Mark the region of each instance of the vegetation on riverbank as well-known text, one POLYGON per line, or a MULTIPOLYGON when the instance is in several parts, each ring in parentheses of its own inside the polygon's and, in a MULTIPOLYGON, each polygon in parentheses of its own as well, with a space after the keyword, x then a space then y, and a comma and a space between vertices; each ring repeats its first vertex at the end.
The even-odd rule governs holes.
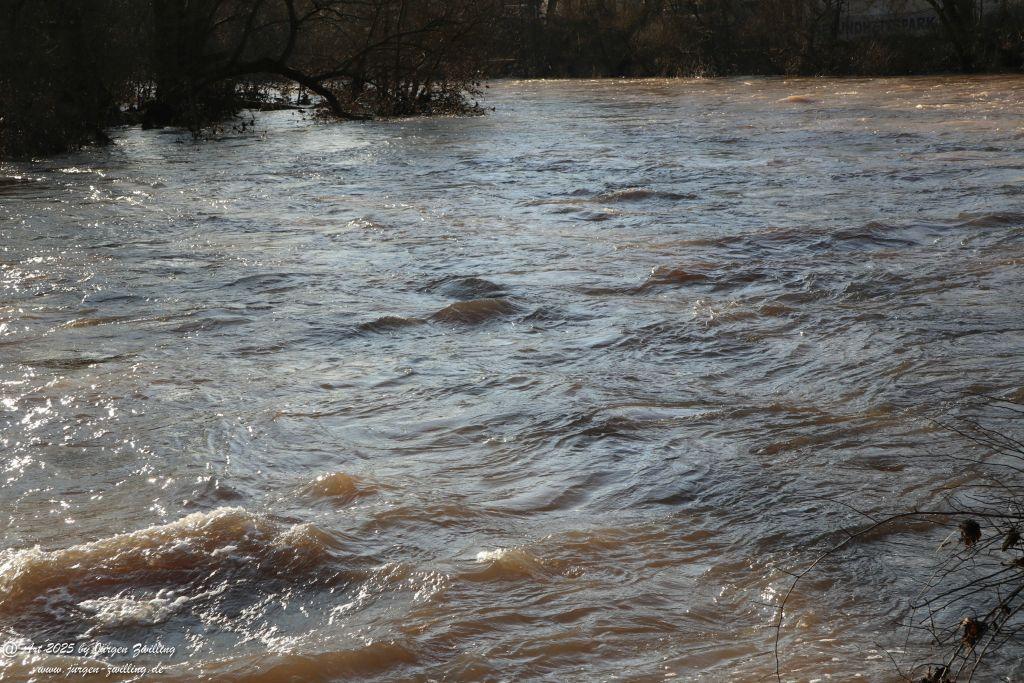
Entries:
POLYGON ((108 127, 124 123, 183 126, 196 131, 236 114, 242 107, 288 106, 280 97, 289 86, 336 119, 479 112, 474 99, 480 78, 504 75, 550 77, 724 75, 734 74, 871 75, 943 71, 1018 70, 1024 60, 1024 3, 1013 0, 990 2, 986 10, 980 0, 919 0, 924 13, 896 15, 902 0, 858 0, 875 13, 858 19, 851 0, 635 0, 526 0, 510 3, 497 0, 49 0, 0 0, 0 157, 46 155, 105 139, 108 127))
POLYGON ((903 0, 640 0, 631 3, 612 0, 531 0, 517 30, 519 47, 509 65, 511 72, 524 75, 569 76, 718 76, 738 74, 815 75, 885 75, 951 71, 1019 70, 1024 62, 1024 3, 1009 0, 903 0))
POLYGON ((337 118, 473 112, 474 83, 484 68, 484 30, 493 22, 493 7, 468 0, 192 0, 50 0, 43 2, 0 0, 0 154, 7 156, 50 154, 102 139, 108 126, 135 121, 147 126, 182 126, 197 131, 213 122, 222 121, 255 102, 270 105, 285 87, 298 87, 300 101, 312 101, 337 118))

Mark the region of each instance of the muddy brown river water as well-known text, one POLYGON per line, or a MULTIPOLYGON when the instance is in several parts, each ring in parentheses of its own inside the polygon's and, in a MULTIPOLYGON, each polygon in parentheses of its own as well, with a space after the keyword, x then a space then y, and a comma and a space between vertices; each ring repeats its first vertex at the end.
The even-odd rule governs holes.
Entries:
MULTIPOLYGON (((120 670, 126 680, 325 681, 362 678, 386 681, 759 681, 774 675, 771 617, 788 574, 860 517, 843 503, 871 512, 926 502, 962 474, 940 458, 962 446, 923 419, 942 402, 973 391, 1019 392, 1024 344, 1024 78, 982 77, 867 80, 770 79, 498 82, 485 91, 489 116, 325 125, 288 111, 257 115, 259 132, 199 143, 172 131, 118 130, 113 147, 0 168, 0 639, 26 649, 0 659, 2 680, 57 680, 43 668, 91 664, 158 667, 158 673, 120 670)), ((781 640, 785 680, 888 680, 894 668, 883 647, 910 658, 917 646, 900 625, 936 537, 927 529, 907 525, 872 537, 818 568, 794 595, 781 640)))

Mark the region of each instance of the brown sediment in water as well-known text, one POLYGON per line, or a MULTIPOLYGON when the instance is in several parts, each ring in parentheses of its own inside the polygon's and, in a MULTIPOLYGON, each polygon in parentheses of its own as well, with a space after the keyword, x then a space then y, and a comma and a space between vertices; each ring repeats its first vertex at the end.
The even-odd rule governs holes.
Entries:
POLYGON ((303 572, 323 564, 330 559, 335 544, 329 535, 308 523, 282 528, 260 516, 235 507, 194 513, 172 522, 48 552, 38 547, 21 550, 7 550, 0 558, 0 613, 13 615, 26 603, 57 589, 73 593, 156 583, 180 586, 190 578, 242 560, 269 576, 303 572))
POLYGON ((436 322, 451 323, 466 325, 478 325, 514 313, 518 308, 506 299, 494 298, 484 298, 457 302, 449 305, 433 314, 430 318, 436 322))
POLYGON ((339 680, 361 679, 383 675, 391 671, 415 665, 421 660, 412 645, 390 640, 378 640, 348 649, 251 655, 208 662, 197 668, 170 666, 160 679, 175 682, 209 681, 221 683, 332 683, 339 680))
MULTIPOLYGON (((917 505, 966 479, 934 463, 962 451, 927 422, 936 399, 980 392, 1021 396, 1019 308, 1024 296, 1019 112, 1024 83, 1019 77, 905 79, 721 80, 505 81, 486 89, 498 114, 471 120, 424 119, 321 128, 285 112, 265 114, 266 138, 183 146, 179 134, 119 129, 115 152, 86 150, 66 162, 103 173, 67 174, 8 164, 0 174, 41 177, 0 188, 0 496, 0 632, 28 640, 177 641, 176 680, 659 680, 756 681, 772 677, 772 606, 805 558, 793 549, 835 543, 858 517, 839 500, 875 516, 898 500, 917 505)), ((906 563, 888 561, 889 549, 936 548, 929 525, 896 524, 817 568, 793 598, 782 635, 784 675, 795 680, 885 679, 893 667, 882 651, 871 660, 858 645, 904 640, 891 607, 917 591, 906 563)))
POLYGON ((336 472, 321 475, 303 487, 303 491, 306 495, 318 498, 330 500, 336 504, 347 504, 361 497, 370 496, 378 492, 378 488, 374 485, 359 478, 343 472, 336 472))
POLYGON ((641 285, 641 289, 647 289, 658 286, 665 285, 680 285, 690 283, 706 281, 708 279, 705 274, 685 269, 681 267, 657 266, 652 269, 651 273, 645 282, 641 285))
POLYGON ((387 315, 359 325, 360 330, 366 332, 381 332, 413 327, 424 324, 424 320, 418 318, 404 317, 391 315, 387 315))
POLYGON ((808 95, 791 95, 778 100, 779 103, 814 103, 818 100, 808 95))
POLYGON ((478 553, 475 561, 481 568, 468 570, 460 575, 461 579, 473 581, 509 581, 527 579, 542 579, 559 573, 557 565, 545 561, 523 548, 500 548, 478 553))
POLYGON ((634 187, 607 192, 594 196, 593 201, 601 203, 619 203, 640 202, 648 200, 664 200, 671 201, 690 200, 698 198, 693 194, 654 190, 640 187, 634 187))

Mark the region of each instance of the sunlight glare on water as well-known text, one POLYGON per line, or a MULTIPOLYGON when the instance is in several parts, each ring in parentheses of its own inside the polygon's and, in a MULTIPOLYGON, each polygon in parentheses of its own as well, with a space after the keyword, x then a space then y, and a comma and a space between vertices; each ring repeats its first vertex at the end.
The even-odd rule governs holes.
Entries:
MULTIPOLYGON (((161 643, 176 652, 141 656, 137 663, 165 663, 168 680, 329 680, 362 676, 393 680, 763 680, 774 673, 772 607, 807 550, 862 519, 834 499, 868 510, 928 500, 957 475, 932 459, 956 447, 923 419, 938 402, 968 390, 1019 391, 1024 243, 1024 79, 989 77, 787 81, 778 79, 498 82, 487 88, 488 116, 324 125, 290 111, 258 114, 259 133, 197 143, 175 131, 119 130, 114 145, 40 163, 0 166, 0 529, 0 639, 22 642, 161 643)), ((862 543, 812 574, 791 599, 781 659, 795 680, 893 674, 874 644, 904 645, 899 624, 923 561, 897 551, 933 538, 910 526, 862 543)), ((57 654, 4 659, 13 681, 57 654)))

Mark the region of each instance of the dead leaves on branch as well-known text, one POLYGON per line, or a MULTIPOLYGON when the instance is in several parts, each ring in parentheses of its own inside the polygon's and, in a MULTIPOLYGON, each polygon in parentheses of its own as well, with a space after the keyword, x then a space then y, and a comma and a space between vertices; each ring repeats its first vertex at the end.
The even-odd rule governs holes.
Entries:
POLYGON ((1001 549, 1004 553, 1014 546, 1017 545, 1021 538, 1019 530, 1015 527, 1011 527, 1004 538, 1004 540, 1001 549))
POLYGON ((968 519, 961 522, 959 526, 961 539, 965 547, 970 548, 974 547, 981 540, 981 528, 978 522, 972 519, 968 519))

